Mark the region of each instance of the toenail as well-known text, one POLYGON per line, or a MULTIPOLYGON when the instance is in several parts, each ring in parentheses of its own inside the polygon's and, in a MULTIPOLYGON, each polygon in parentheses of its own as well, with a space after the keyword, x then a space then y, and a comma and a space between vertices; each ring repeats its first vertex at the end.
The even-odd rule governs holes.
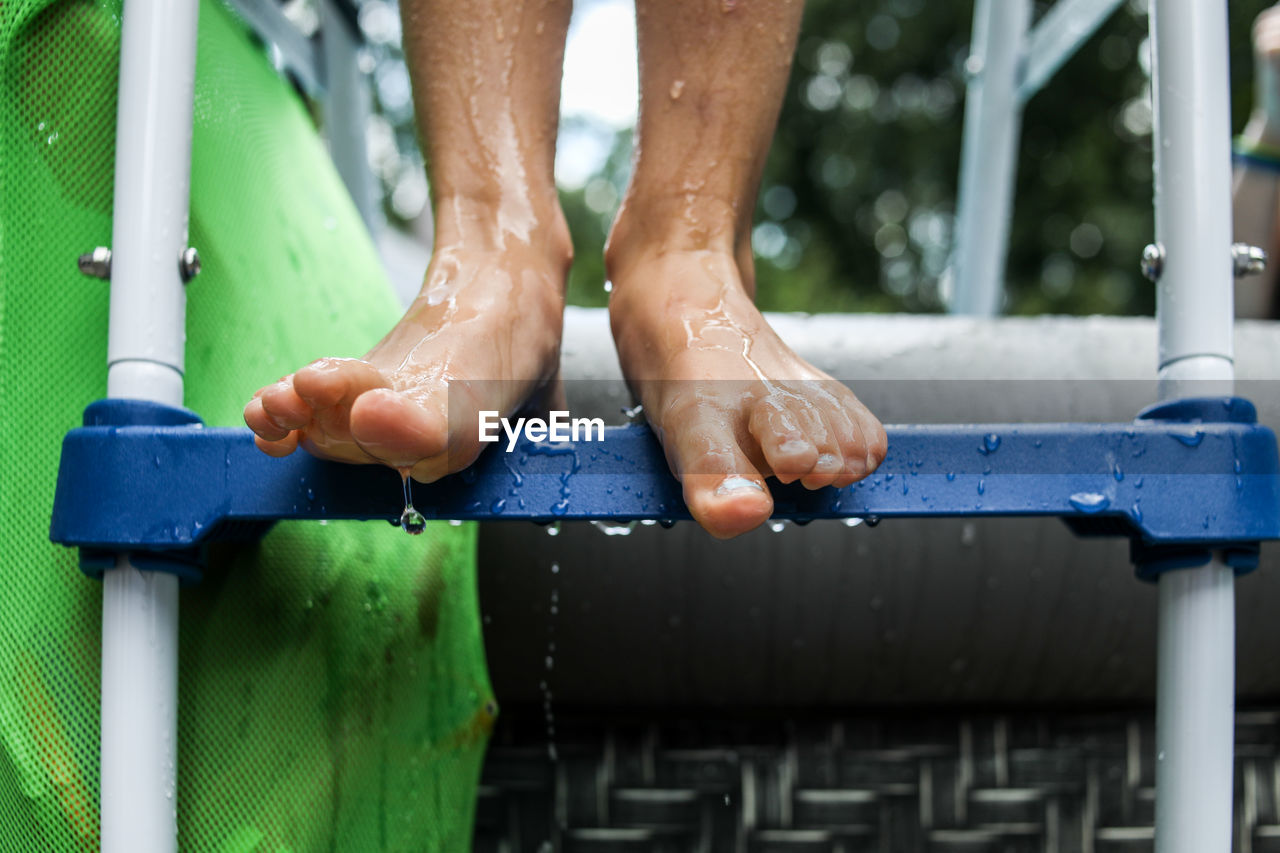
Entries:
POLYGON ((800 454, 805 453, 812 449, 812 445, 805 441, 794 439, 783 442, 779 447, 779 452, 783 454, 800 454))
POLYGON ((752 490, 763 492, 765 491, 764 487, 760 484, 752 480, 736 476, 730 476, 721 482, 715 491, 715 495, 720 496, 728 494, 752 490))

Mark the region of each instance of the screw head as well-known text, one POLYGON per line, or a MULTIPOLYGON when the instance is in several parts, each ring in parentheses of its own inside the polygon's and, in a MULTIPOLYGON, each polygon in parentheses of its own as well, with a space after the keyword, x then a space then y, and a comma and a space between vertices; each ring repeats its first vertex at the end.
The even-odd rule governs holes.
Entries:
POLYGON ((104 280, 110 280, 111 260, 111 249, 100 246, 94 248, 91 252, 82 254, 78 258, 78 268, 82 274, 104 280))
POLYGON ((1234 274, 1236 278, 1260 274, 1266 269, 1268 258, 1267 254, 1262 248, 1243 243, 1234 243, 1231 248, 1234 274))
POLYGON ((1142 274, 1153 283, 1158 281, 1162 273, 1165 257, 1164 247, 1157 243, 1147 244, 1143 251, 1141 261, 1142 274))
POLYGON ((201 272, 201 262, 197 250, 193 247, 187 247, 182 251, 179 261, 179 271, 183 282, 188 283, 201 272))

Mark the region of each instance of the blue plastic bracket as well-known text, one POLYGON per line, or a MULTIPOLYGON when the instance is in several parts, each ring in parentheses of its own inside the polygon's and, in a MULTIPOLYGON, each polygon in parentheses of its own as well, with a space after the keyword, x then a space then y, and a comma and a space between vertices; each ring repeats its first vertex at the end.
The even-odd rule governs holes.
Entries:
MULTIPOLYGON (((802 522, 834 518, 1057 516, 1082 535, 1128 535, 1140 576, 1204 563, 1211 549, 1224 551, 1240 572, 1256 567, 1259 541, 1280 538, 1280 461, 1274 432, 1257 424, 1254 406, 1241 398, 1195 398, 1154 405, 1130 423, 913 425, 888 427, 889 454, 874 475, 848 488, 810 490, 771 482, 776 518, 802 522)), ((135 555, 148 566, 195 577, 200 547, 211 542, 257 538, 278 519, 396 519, 403 509, 399 476, 389 468, 323 462, 301 452, 276 460, 258 452, 247 429, 205 428, 193 412, 138 401, 102 400, 87 407, 84 427, 70 431, 64 441, 51 527, 51 540, 80 548, 85 571, 97 575, 121 552, 135 555)), ((660 447, 647 427, 608 427, 603 441, 550 444, 521 441, 510 453, 497 444, 464 472, 413 489, 415 506, 429 519, 556 521, 586 519, 614 521, 690 519, 660 447)))

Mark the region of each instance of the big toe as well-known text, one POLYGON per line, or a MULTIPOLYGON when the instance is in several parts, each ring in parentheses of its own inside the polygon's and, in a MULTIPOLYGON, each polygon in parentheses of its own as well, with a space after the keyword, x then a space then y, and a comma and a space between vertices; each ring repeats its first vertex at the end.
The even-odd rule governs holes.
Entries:
POLYGON ((733 416, 726 412, 702 407, 688 412, 689 419, 676 429, 664 428, 667 456, 682 485, 685 502, 695 520, 713 536, 723 539, 730 538, 755 528, 768 519, 773 509, 773 503, 763 477, 740 447, 733 425, 733 416))
MULTIPOLYGON (((352 438, 364 450, 379 461, 396 468, 413 468, 415 477, 422 479, 419 463, 443 456, 448 448, 448 424, 444 414, 403 393, 386 388, 378 388, 362 394, 354 401, 350 413, 350 427, 352 438)), ((440 475, 446 472, 447 463, 441 467, 440 475)))

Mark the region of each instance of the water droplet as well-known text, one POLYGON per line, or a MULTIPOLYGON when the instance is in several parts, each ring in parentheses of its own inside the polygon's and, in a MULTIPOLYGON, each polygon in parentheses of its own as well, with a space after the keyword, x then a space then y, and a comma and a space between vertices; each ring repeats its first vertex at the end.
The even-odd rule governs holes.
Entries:
POLYGON ((544 659, 545 668, 548 670, 552 670, 554 666, 554 659, 552 655, 547 655, 544 659))
POLYGON ((947 472, 945 476, 947 481, 950 482, 954 481, 956 476, 954 472, 947 472))
POLYGON ((458 519, 450 519, 448 522, 449 526, 454 527, 460 527, 463 523, 463 521, 458 519))
POLYGON ((631 534, 635 528, 636 522, 632 521, 624 524, 614 523, 597 520, 591 520, 591 525, 603 533, 608 536, 626 536, 631 534))
POLYGON ((846 518, 841 521, 845 526, 851 528, 861 525, 864 521, 860 518, 853 517, 855 518, 846 518))
POLYGON ((607 293, 611 293, 613 288, 612 281, 606 280, 603 285, 603 290, 607 293))
POLYGON ((769 528, 773 533, 781 533, 785 528, 785 521, 780 520, 770 521, 769 528))
POLYGON ((1235 459, 1233 464, 1234 472, 1238 475, 1242 473, 1243 469, 1242 462, 1238 459, 1235 459))
POLYGON ((426 525, 426 521, 423 515, 411 506, 405 509, 399 520, 399 526, 411 535, 417 535, 422 533, 425 529, 426 525))
POLYGON ((638 403, 634 406, 629 408, 624 408, 621 410, 623 414, 629 421, 634 423, 643 421, 643 405, 638 403))
POLYGON ((547 535, 553 537, 558 536, 560 532, 560 522, 557 521, 547 526, 546 531, 547 535))
POLYGON ((1143 513, 1138 503, 1133 503, 1131 510, 1131 514, 1134 520, 1140 523, 1143 519, 1143 513))
POLYGON ((1120 482, 1124 480, 1124 474, 1118 463, 1113 463, 1113 476, 1116 482, 1120 482))
POLYGON ((315 495, 314 490, 309 488, 306 493, 308 500, 313 501, 315 500, 315 495))
POLYGON ((1109 507, 1110 499, 1105 495, 1097 493, 1081 492, 1070 496, 1069 503, 1079 511, 1084 513, 1091 514, 1103 511, 1109 507))
POLYGON ((879 516, 875 515, 868 515, 865 519, 865 524, 869 527, 875 527, 879 524, 881 520, 879 516))
POLYGON ((490 509, 493 514, 501 514, 505 508, 506 501, 502 498, 498 498, 491 504, 490 509))
POLYGON ((1175 432, 1169 433, 1172 437, 1184 445, 1190 447, 1195 447, 1202 443, 1204 435, 1203 431, 1199 429, 1192 429, 1184 432, 1175 432))
POLYGON ((996 452, 999 448, 1001 441, 1001 437, 995 433, 991 433, 984 436, 983 441, 983 446, 981 449, 984 454, 988 454, 996 452))
POLYGON ((568 506, 568 502, 567 498, 563 498, 551 507, 552 515, 559 516, 564 516, 567 512, 568 506))
POLYGON ((658 519, 658 525, 665 529, 670 529, 675 526, 675 521, 671 519, 658 519))
POLYGON ((1160 751, 1157 755, 1157 761, 1165 761, 1165 751, 1160 751))
POLYGON ((977 486, 977 493, 980 495, 985 493, 985 479, 979 479, 977 486))

